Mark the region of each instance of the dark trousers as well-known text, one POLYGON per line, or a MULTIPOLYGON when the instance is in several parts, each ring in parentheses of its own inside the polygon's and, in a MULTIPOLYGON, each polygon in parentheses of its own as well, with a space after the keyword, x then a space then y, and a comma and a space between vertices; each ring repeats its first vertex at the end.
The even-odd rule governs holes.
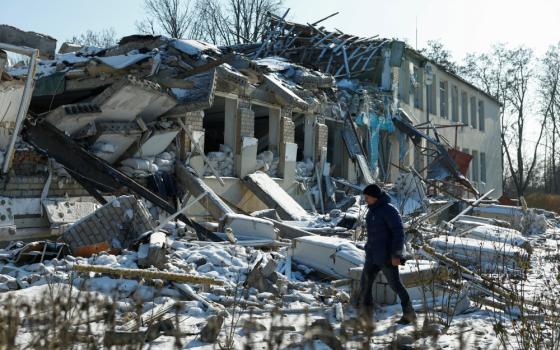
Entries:
POLYGON ((401 301, 403 312, 408 312, 412 310, 412 307, 409 295, 406 289, 402 283, 399 276, 399 271, 397 266, 387 265, 381 266, 368 262, 366 258, 366 262, 361 276, 360 293, 360 299, 359 301, 362 306, 368 310, 372 308, 373 304, 372 287, 378 273, 382 271, 386 278, 392 290, 397 293, 401 301))

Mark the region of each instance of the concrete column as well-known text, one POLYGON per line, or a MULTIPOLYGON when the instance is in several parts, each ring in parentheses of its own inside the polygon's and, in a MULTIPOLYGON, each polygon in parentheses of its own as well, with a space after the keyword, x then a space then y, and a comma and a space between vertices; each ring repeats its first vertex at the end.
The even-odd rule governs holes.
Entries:
POLYGON ((303 153, 304 159, 310 158, 314 161, 315 160, 314 156, 315 150, 314 144, 315 134, 315 127, 314 127, 316 119, 316 115, 304 115, 304 148, 303 153))
POLYGON ((258 139, 251 137, 242 137, 242 141, 240 145, 240 152, 235 158, 237 173, 237 177, 242 178, 251 173, 256 169, 257 164, 256 160, 258 145, 258 139))
POLYGON ((319 123, 315 123, 315 158, 316 161, 319 161, 322 148, 327 148, 328 146, 328 128, 326 124, 319 123))
POLYGON ((238 139, 237 119, 238 101, 237 99, 229 98, 225 98, 224 123, 224 144, 228 146, 235 152, 236 148, 236 143, 238 139))
POLYGON ((234 159, 236 175, 241 178, 255 170, 256 166, 256 158, 258 146, 258 139, 254 138, 254 112, 248 108, 238 108, 237 113, 236 137, 238 138, 234 150, 234 159))
POLYGON ((275 153, 279 152, 280 144, 280 140, 281 124, 280 126, 281 118, 281 109, 277 108, 269 108, 269 150, 275 153))
POLYGON ((383 90, 388 91, 391 89, 391 68, 390 64, 391 50, 387 48, 382 51, 383 55, 383 66, 381 78, 381 86, 383 90))
POLYGON ((281 148, 281 152, 279 160, 279 172, 281 177, 284 178, 284 184, 290 184, 294 181, 295 177, 296 160, 297 156, 297 151, 298 145, 295 143, 285 142, 281 148))

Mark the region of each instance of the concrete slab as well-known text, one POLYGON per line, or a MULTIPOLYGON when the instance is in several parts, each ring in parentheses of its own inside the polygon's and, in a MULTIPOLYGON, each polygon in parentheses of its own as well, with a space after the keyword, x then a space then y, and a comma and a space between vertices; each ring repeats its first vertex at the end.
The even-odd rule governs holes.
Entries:
POLYGON ((273 223, 265 219, 263 219, 245 215, 228 213, 220 221, 220 225, 219 230, 224 233, 226 228, 231 228, 236 238, 240 240, 247 239, 245 240, 264 239, 276 240, 278 237, 273 223))
POLYGON ((266 173, 260 172, 256 172, 246 176, 243 180, 245 184, 262 202, 266 204, 268 208, 276 209, 280 217, 285 220, 293 220, 300 221, 311 220, 312 216, 302 207, 281 187, 271 178, 266 173))
POLYGON ((54 226, 58 226, 73 223, 89 215, 101 207, 101 205, 96 202, 82 202, 65 200, 47 199, 42 203, 50 223, 54 226))
POLYGON ((0 151, 6 151, 10 138, 11 134, 15 127, 15 123, 24 90, 24 83, 21 81, 0 81, 0 151))
POLYGON ((134 156, 137 157, 152 157, 164 152, 167 147, 168 147, 179 132, 178 127, 177 129, 165 130, 161 130, 155 131, 141 147, 138 151, 134 156))
POLYGON ((292 256, 293 260, 299 263, 313 268, 321 272, 336 278, 350 278, 350 273, 351 269, 363 265, 365 261, 365 252, 354 245, 349 241, 345 239, 335 237, 317 236, 306 236, 293 239, 292 256))
POLYGON ((23 46, 38 49, 42 57, 53 59, 55 55, 56 45, 57 40, 47 35, 29 31, 24 31, 15 27, 3 24, 0 27, 0 42, 17 46, 23 46))
POLYGON ((132 76, 127 76, 104 90, 103 92, 94 98, 91 102, 100 106, 103 113, 101 121, 132 121, 139 115, 147 121, 153 120, 168 111, 176 105, 175 99, 164 91, 159 85, 149 81, 138 79, 132 76))
POLYGON ((93 213, 83 218, 68 228, 62 235, 63 241, 69 245, 74 255, 81 256, 89 256, 100 251, 126 248, 134 240, 142 234, 154 228, 153 220, 143 204, 132 196, 121 196, 103 206, 93 213))
POLYGON ((101 110, 98 105, 94 104, 82 103, 84 104, 78 104, 64 105, 57 108, 47 115, 46 120, 61 130, 72 136, 87 125, 93 123, 102 116, 101 110))

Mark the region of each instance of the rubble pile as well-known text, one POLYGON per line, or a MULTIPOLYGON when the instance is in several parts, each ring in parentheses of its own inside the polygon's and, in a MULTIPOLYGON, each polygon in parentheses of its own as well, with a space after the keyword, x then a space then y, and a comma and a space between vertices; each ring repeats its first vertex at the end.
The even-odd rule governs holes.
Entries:
MULTIPOLYGON (((209 152, 207 155, 209 164, 215 169, 219 176, 224 176, 228 177, 233 176, 234 172, 234 159, 232 149, 225 145, 220 145, 220 151, 216 152, 209 152)), ((206 169, 204 173, 205 176, 209 176, 212 175, 212 171, 210 169, 206 169)))

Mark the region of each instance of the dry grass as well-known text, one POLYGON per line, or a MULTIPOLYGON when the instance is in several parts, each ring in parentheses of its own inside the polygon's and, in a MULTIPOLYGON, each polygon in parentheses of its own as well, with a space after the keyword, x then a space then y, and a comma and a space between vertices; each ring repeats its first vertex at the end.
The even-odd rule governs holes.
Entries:
POLYGON ((525 197, 526 200, 529 207, 539 208, 547 210, 557 212, 555 213, 560 214, 560 194, 535 193, 531 193, 525 197))

